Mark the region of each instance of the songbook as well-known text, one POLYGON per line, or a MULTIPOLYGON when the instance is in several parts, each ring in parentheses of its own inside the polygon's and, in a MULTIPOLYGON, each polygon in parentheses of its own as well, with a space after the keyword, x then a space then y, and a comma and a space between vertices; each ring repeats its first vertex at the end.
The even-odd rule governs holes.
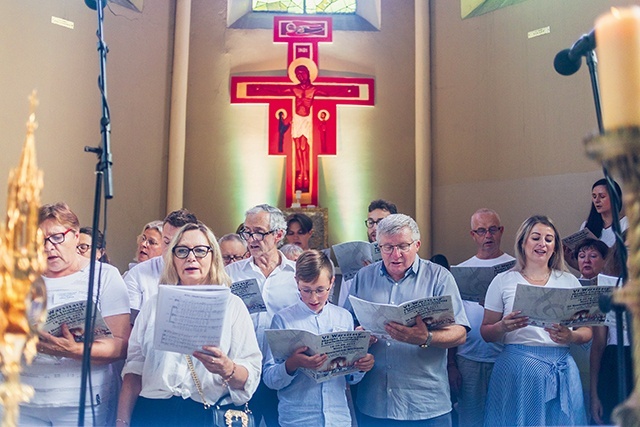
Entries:
POLYGON ((351 280, 361 268, 382 259, 379 247, 377 242, 370 243, 363 241, 352 241, 337 244, 332 246, 332 248, 341 271, 343 280, 351 280))
POLYGON ((581 230, 566 237, 562 241, 563 245, 569 248, 572 252, 583 242, 588 239, 598 240, 598 238, 586 227, 581 230))
POLYGON ((468 301, 479 302, 484 301, 488 287, 497 274, 510 270, 515 264, 514 260, 492 266, 482 267, 451 266, 451 272, 454 277, 462 299, 468 301))
POLYGON ((451 295, 421 298, 398 305, 376 303, 364 300, 350 294, 349 299, 360 325, 365 329, 376 335, 388 335, 384 326, 392 321, 410 327, 415 325, 415 317, 419 315, 430 329, 437 329, 455 323, 451 295))
POLYGON ((578 279, 581 285, 584 286, 597 286, 598 284, 598 276, 596 276, 590 279, 582 278, 580 278, 578 279))
POLYGON ((513 311, 522 311, 521 316, 529 316, 529 326, 547 327, 553 324, 559 324, 569 327, 603 325, 607 316, 599 309, 599 298, 603 295, 612 295, 613 288, 606 286, 586 286, 575 288, 554 288, 524 284, 517 284, 514 302, 513 311))
MULTIPOLYGON (((597 275, 598 286, 605 286, 613 288, 623 286, 622 279, 618 277, 601 274, 597 275)), ((605 326, 616 327, 617 324, 615 311, 612 310, 607 313, 605 321, 605 326)), ((626 316, 623 316, 623 322, 625 331, 627 329, 627 325, 626 316)))
POLYGON ((229 287, 218 285, 201 285, 191 286, 159 285, 154 334, 154 348, 158 350, 170 351, 185 354, 191 354, 195 351, 202 351, 202 345, 220 346, 222 328, 230 291, 229 287))
POLYGON ((283 362, 297 350, 301 347, 309 347, 305 354, 311 356, 317 354, 327 354, 327 360, 317 371, 301 368, 302 372, 318 383, 326 381, 334 377, 349 374, 358 370, 353 364, 367 354, 369 344, 370 332, 361 330, 332 332, 318 335, 302 330, 289 329, 285 330, 273 329, 266 329, 265 334, 275 361, 279 363, 283 362))
POLYGON ((266 306, 260 288, 256 279, 254 278, 238 281, 231 284, 231 293, 241 298, 247 307, 250 314, 261 312, 266 312, 266 306))
MULTIPOLYGON (((74 301, 52 308, 47 311, 46 323, 42 326, 42 330, 54 336, 58 337, 62 336, 61 328, 63 324, 67 325, 76 342, 84 342, 84 337, 87 302, 85 301, 74 301)), ((95 310, 96 317, 94 329, 94 339, 113 337, 112 333, 106 324, 98 308, 94 305, 93 310, 95 310)))

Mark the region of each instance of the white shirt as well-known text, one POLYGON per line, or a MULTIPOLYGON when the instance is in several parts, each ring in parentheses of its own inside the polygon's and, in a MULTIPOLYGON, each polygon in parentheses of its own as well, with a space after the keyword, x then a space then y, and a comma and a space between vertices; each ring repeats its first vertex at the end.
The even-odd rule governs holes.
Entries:
MULTIPOLYGON (((152 399, 165 399, 175 396, 192 399, 198 402, 202 401, 187 364, 185 355, 173 352, 154 350, 153 345, 157 299, 156 296, 145 303, 135 323, 130 338, 126 363, 122 371, 123 378, 126 373, 141 375, 142 385, 140 396, 152 399)), ((192 357, 193 364, 207 402, 213 404, 229 392, 234 404, 241 405, 248 401, 257 388, 260 376, 262 355, 259 350, 248 311, 241 299, 234 295, 230 295, 224 321, 220 344, 219 348, 238 365, 245 367, 248 371, 249 375, 243 389, 228 389, 224 384, 222 378, 209 372, 200 361, 192 357)), ((225 400, 224 404, 231 403, 225 400)))
MULTIPOLYGON (((477 302, 463 300, 463 305, 472 330, 468 332, 466 341, 463 345, 458 346, 457 355, 464 357, 469 360, 480 362, 495 362, 495 360, 502 350, 502 344, 498 343, 488 343, 481 337, 480 328, 484 315, 484 308, 477 302)), ((504 253, 498 257, 491 259, 480 259, 476 255, 458 265, 460 267, 489 267, 515 260, 515 258, 508 254, 504 253)))
MULTIPOLYGON (((613 247, 615 244, 615 235, 612 227, 611 226, 607 228, 603 228, 601 235, 599 239, 603 242, 609 247, 613 247)), ((628 219, 625 215, 624 217, 620 219, 620 225, 621 233, 628 229, 628 219)), ((586 221, 581 224, 580 230, 584 229, 586 225, 586 221)))
POLYGON ((159 281, 161 275, 164 267, 164 261, 162 256, 158 256, 132 266, 124 278, 124 281, 127 287, 129 296, 130 309, 140 311, 145 301, 150 299, 157 294, 159 281))
MULTIPOLYGON (((526 284, 530 284, 520 272, 512 270, 498 274, 491 283, 488 289, 485 301, 485 309, 500 313, 504 316, 512 312, 516 289, 518 283, 526 284)), ((532 326, 528 326, 505 334, 503 339, 504 344, 519 344, 535 346, 561 346, 568 347, 568 345, 560 345, 553 342, 544 328, 532 326)), ((577 278, 570 273, 556 270, 553 270, 546 285, 544 286, 551 288, 578 288, 581 286, 577 278)))
POLYGON ((270 327, 273 316, 279 311, 296 303, 299 299, 299 294, 294 276, 295 276, 295 263, 289 260, 280 252, 278 252, 281 261, 267 278, 254 262, 253 257, 230 264, 224 268, 234 282, 254 278, 256 279, 260 288, 266 306, 267 312, 255 313, 251 315, 254 325, 255 331, 261 351, 266 355, 267 345, 264 335, 264 330, 270 327))
MULTIPOLYGON (((78 406, 81 378, 81 360, 54 356, 38 353, 32 364, 25 367, 21 376, 22 383, 35 387, 35 394, 27 406, 78 406)), ((123 314, 129 314, 129 304, 126 288, 118 270, 109 264, 96 263, 94 282, 94 301, 103 318, 123 314), (98 290, 98 281, 100 285, 100 300, 96 301, 98 290)), ((74 301, 86 301, 90 267, 89 263, 82 270, 67 276, 56 278, 43 277, 47 291, 47 308, 50 309, 74 301)), ((117 374, 112 364, 102 365, 93 364, 91 371, 94 400, 105 400, 116 397, 113 379, 117 374)), ((90 405, 91 397, 87 388, 86 404, 90 405)))

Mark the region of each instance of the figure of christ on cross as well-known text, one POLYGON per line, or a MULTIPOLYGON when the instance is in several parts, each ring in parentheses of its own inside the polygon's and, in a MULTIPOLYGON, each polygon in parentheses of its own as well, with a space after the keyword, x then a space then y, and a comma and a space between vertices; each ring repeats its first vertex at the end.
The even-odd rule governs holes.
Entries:
MULTIPOLYGON (((297 84, 289 85, 262 83, 247 84, 247 96, 280 96, 291 97, 295 100, 292 117, 290 124, 291 136, 295 146, 295 189, 304 192, 309 192, 310 174, 310 143, 313 133, 313 105, 315 97, 342 97, 351 98, 359 94, 359 87, 355 85, 314 85, 313 81, 317 75, 317 68, 314 62, 307 58, 299 58, 291 63, 289 72, 290 78, 293 74, 292 81, 297 84)), ((283 137, 282 131, 279 138, 283 137)), ((324 151, 322 146, 320 152, 324 151)), ((280 123, 283 123, 280 116, 280 123)), ((284 128, 284 133, 288 129, 284 128)))

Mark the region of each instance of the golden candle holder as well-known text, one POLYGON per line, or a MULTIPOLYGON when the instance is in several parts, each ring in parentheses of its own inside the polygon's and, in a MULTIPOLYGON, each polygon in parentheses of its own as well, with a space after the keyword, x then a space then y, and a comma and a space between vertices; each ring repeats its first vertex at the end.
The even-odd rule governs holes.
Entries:
POLYGON ((613 418, 617 424, 623 426, 640 426, 640 358, 640 127, 624 127, 612 131, 608 131, 603 135, 594 136, 586 139, 585 144, 587 155, 593 159, 601 161, 604 166, 624 184, 623 200, 625 212, 629 222, 629 227, 627 232, 628 260, 629 279, 626 285, 616 290, 613 297, 615 302, 626 305, 632 315, 633 347, 634 390, 628 399, 614 409, 613 418))
POLYGON ((38 226, 38 214, 40 206, 40 192, 43 186, 42 172, 36 166, 34 130, 38 127, 35 121, 35 109, 37 102, 34 90, 30 98, 31 111, 27 125, 27 132, 19 167, 10 172, 8 189, 6 222, 0 228, 0 370, 5 380, 0 386, 0 402, 4 408, 2 426, 16 426, 19 418, 19 405, 34 396, 32 387, 21 384, 20 379, 23 358, 29 364, 36 355, 37 333, 37 326, 43 323, 46 312, 46 292, 41 276, 45 266, 42 233, 38 226))

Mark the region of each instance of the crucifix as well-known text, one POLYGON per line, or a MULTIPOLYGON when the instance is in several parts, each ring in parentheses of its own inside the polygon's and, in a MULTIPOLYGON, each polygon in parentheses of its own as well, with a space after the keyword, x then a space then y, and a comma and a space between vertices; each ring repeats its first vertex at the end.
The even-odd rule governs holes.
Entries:
POLYGON ((286 157, 285 194, 286 206, 290 206, 295 195, 299 191, 301 205, 318 205, 318 155, 336 155, 337 105, 374 105, 374 80, 370 78, 318 77, 318 42, 332 42, 331 17, 312 17, 306 18, 274 17, 274 42, 288 42, 287 76, 261 77, 231 76, 231 103, 265 103, 269 105, 269 155, 280 155, 286 157))

